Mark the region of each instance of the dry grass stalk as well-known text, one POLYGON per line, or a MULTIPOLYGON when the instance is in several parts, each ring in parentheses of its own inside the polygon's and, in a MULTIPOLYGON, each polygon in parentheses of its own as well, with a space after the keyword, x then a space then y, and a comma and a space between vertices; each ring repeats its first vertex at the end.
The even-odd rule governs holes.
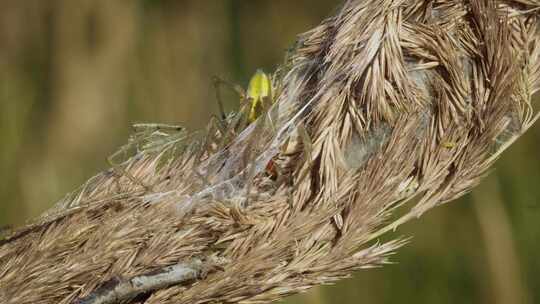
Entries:
POLYGON ((382 244, 376 241, 381 235, 436 206, 461 196, 477 184, 499 155, 536 121, 530 97, 540 88, 539 2, 535 0, 449 0, 431 1, 409 0, 349 0, 338 13, 301 37, 290 57, 276 74, 277 104, 255 123, 245 126, 239 114, 231 114, 227 131, 212 124, 205 135, 154 128, 139 130, 132 139, 132 153, 123 164, 123 171, 136 179, 110 171, 97 175, 32 225, 19 229, 0 242, 0 299, 2 303, 114 303, 124 299, 131 303, 264 303, 349 276, 353 270, 382 265, 404 241, 397 240, 382 244), (159 285, 156 276, 175 267, 191 269, 200 262, 205 273, 159 285), (144 289, 130 289, 128 294, 106 298, 141 276, 153 281, 144 289), (277 174, 266 169, 271 160, 277 174))

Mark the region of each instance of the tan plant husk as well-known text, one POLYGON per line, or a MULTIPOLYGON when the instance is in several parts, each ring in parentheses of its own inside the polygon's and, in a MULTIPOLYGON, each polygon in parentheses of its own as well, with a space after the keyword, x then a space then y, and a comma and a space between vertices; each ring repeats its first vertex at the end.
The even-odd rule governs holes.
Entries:
POLYGON ((138 131, 124 151, 128 156, 120 167, 94 177, 41 218, 0 241, 0 303, 108 303, 95 300, 112 284, 156 273, 171 265, 204 265, 194 278, 130 295, 129 303, 264 303, 349 276, 354 270, 383 265, 391 253, 406 242, 401 239, 379 244, 379 237, 434 207, 463 195, 479 182, 499 155, 537 120, 530 98, 540 87, 540 3, 535 0, 449 0, 431 1, 409 0, 360 0, 347 2, 338 13, 301 37, 288 59, 275 74, 276 105, 250 126, 242 122, 243 113, 231 114, 226 130, 213 123, 204 134, 173 130, 157 126, 138 131))

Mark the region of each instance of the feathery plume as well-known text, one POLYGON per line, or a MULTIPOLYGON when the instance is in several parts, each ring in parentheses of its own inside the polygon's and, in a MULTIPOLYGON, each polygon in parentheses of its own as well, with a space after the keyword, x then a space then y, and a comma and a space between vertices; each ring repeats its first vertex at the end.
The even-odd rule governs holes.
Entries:
POLYGON ((274 75, 275 104, 251 124, 242 112, 230 114, 225 121, 211 122, 205 132, 193 132, 161 125, 138 126, 129 143, 114 156, 122 157, 121 164, 90 179, 39 219, 0 240, 0 303, 149 303, 264 303, 351 275, 354 270, 380 266, 388 262, 388 256, 408 241, 403 238, 380 244, 379 237, 432 208, 464 195, 479 182, 498 157, 537 120, 530 97, 540 89, 540 2, 531 0, 451 0, 433 1, 411 0, 348 0, 338 13, 301 36, 290 55, 274 75))

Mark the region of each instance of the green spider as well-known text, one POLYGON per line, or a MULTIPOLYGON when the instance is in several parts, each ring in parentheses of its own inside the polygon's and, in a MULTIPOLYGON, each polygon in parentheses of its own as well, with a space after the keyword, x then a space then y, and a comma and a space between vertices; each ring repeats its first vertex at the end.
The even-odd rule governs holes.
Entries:
MULTIPOLYGON (((242 130, 248 125, 254 123, 258 118, 267 119, 263 114, 267 112, 275 102, 274 85, 270 76, 263 71, 259 69, 250 79, 247 90, 245 90, 241 87, 230 83, 217 77, 214 78, 214 84, 216 88, 216 95, 222 119, 222 121, 228 121, 223 110, 223 106, 219 92, 219 85, 224 84, 236 91, 240 97, 240 109, 236 119, 246 119, 246 124, 238 123, 234 118, 225 129, 232 130, 242 130)), ((304 158, 311 160, 312 156, 312 141, 303 123, 300 123, 297 127, 297 137, 294 141, 299 140, 305 151, 304 158)), ((266 166, 265 172, 271 179, 275 180, 279 177, 282 170, 274 160, 270 160, 266 166)), ((257 127, 268 128, 273 126, 269 124, 265 124, 263 120, 257 127)), ((253 136, 254 140, 260 140, 259 136, 253 136)), ((294 144, 289 141, 288 144, 294 144)))
MULTIPOLYGON (((263 71, 259 69, 250 79, 247 89, 245 90, 240 86, 229 82, 218 77, 214 77, 214 85, 221 118, 217 118, 214 116, 210 125, 209 136, 207 146, 209 151, 214 152, 222 148, 235 136, 251 124, 255 123, 260 118, 265 119, 263 116, 270 108, 274 102, 272 78, 263 71), (226 116, 220 94, 220 88, 221 84, 231 88, 238 94, 240 98, 239 102, 240 106, 238 112, 226 116), (220 144, 214 145, 210 143, 221 142, 220 144)), ((251 140, 246 144, 253 145, 255 140, 260 140, 259 136, 253 136, 251 140)), ((255 128, 264 128, 268 127, 262 120, 255 128)), ((268 165, 267 171, 275 172, 271 161, 268 165)), ((260 132, 260 129, 254 132, 260 132)))
POLYGON ((250 124, 256 121, 262 114, 266 110, 274 103, 271 77, 263 71, 259 69, 250 79, 247 90, 245 90, 240 86, 229 82, 218 77, 214 77, 214 84, 216 91, 216 95, 221 117, 225 121, 226 116, 220 94, 220 85, 225 85, 233 89, 240 97, 240 106, 241 104, 240 113, 244 110, 242 106, 246 105, 248 106, 247 123, 250 124))

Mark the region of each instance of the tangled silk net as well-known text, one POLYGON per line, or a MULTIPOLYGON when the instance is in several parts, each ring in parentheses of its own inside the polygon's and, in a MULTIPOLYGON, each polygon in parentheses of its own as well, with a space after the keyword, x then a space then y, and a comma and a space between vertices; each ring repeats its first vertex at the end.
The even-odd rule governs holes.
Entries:
MULTIPOLYGON (((481 115, 490 101, 507 97, 513 104, 504 109, 492 109, 502 111, 493 129, 492 143, 487 143, 491 162, 535 121, 530 97, 538 88, 538 68, 533 65, 538 56, 535 3, 523 2, 519 8, 503 4, 499 5, 499 17, 488 11, 496 5, 473 0, 469 6, 446 1, 431 9, 431 18, 439 18, 440 29, 416 27, 402 20, 402 14, 411 14, 423 6, 419 4, 410 8, 398 10, 400 1, 385 1, 388 21, 377 18, 362 20, 363 10, 368 11, 368 4, 355 6, 351 4, 337 16, 328 20, 318 28, 303 35, 298 43, 296 51, 275 74, 273 91, 277 94, 276 102, 253 124, 239 124, 245 113, 233 113, 224 121, 213 121, 206 132, 188 132, 184 129, 151 124, 137 128, 129 143, 118 152, 125 158, 119 166, 127 169, 109 171, 91 179, 81 189, 62 200, 47 215, 70 213, 70 209, 96 201, 110 187, 111 175, 124 175, 124 194, 140 192, 145 185, 152 189, 141 194, 145 201, 152 204, 174 199, 181 214, 203 201, 214 200, 248 202, 251 194, 270 193, 284 184, 284 179, 277 180, 266 171, 272 160, 288 154, 295 149, 305 157, 313 157, 314 121, 332 106, 346 113, 339 123, 340 133, 336 143, 335 164, 345 171, 358 171, 372 154, 377 152, 396 129, 398 117, 417 111, 416 136, 434 136, 440 146, 451 149, 460 143, 448 134, 451 121, 461 128, 471 124, 486 125, 481 115), (523 81, 514 96, 493 96, 491 85, 499 85, 500 95, 516 81, 523 81), (450 18, 478 14, 479 23, 464 27, 465 23, 450 18), (512 56, 518 57, 528 70, 519 72, 515 65, 509 65, 512 56), (336 42, 326 50, 320 49, 325 35, 331 35, 336 42), (172 185, 171 178, 181 180, 176 188, 160 187, 163 181, 172 185), (482 49, 480 38, 489 43, 506 43, 508 48, 486 44, 482 49), (521 27, 526 31, 518 34, 500 23, 506 22, 515 29, 521 27), (487 18, 498 18, 492 31, 486 32, 492 21, 487 18), (480 55, 489 62, 480 64, 474 60, 480 55), (339 31, 335 30, 337 20, 343 22, 339 31), (371 34, 354 36, 353 31, 371 34), (254 184, 269 186, 257 189, 254 184), (431 127, 430 134, 422 134, 431 127), (522 38, 514 35, 531 35, 522 38), (449 30, 446 34, 438 31, 449 30)), ((400 190, 418 190, 418 181, 410 176, 402 180, 400 190)))
POLYGON ((361 0, 347 1, 340 11, 300 37, 286 61, 273 75, 274 102, 255 122, 247 123, 243 109, 222 119, 214 119, 204 132, 189 132, 181 128, 159 125, 136 126, 136 132, 113 159, 114 167, 92 178, 41 218, 0 241, 0 286, 0 299, 8 303, 74 303, 78 299, 91 303, 127 280, 168 267, 187 265, 196 257, 198 265, 210 265, 197 280, 146 289, 133 303, 263 303, 350 275, 353 270, 386 264, 388 255, 405 243, 400 239, 380 244, 379 237, 434 207, 461 196, 477 185, 500 154, 527 130, 538 119, 531 96, 540 89, 540 3, 530 0, 499 1, 487 0, 361 0), (103 292, 114 277, 119 283, 103 292))
MULTIPOLYGON (((114 168, 91 179, 79 190, 64 199, 48 212, 48 217, 58 216, 89 203, 85 198, 103 191, 95 186, 110 187, 103 180, 109 181, 112 174, 123 180, 127 189, 125 195, 130 192, 139 193, 143 191, 141 195, 147 203, 161 203, 165 198, 175 200, 180 213, 185 213, 195 205, 207 201, 233 201, 245 204, 255 189, 250 190, 256 178, 266 180, 266 188, 271 188, 275 191, 278 184, 276 175, 267 171, 270 165, 274 166, 273 159, 282 152, 296 145, 310 145, 309 137, 304 137, 304 125, 317 99, 316 95, 306 102, 299 102, 309 79, 300 76, 307 73, 290 70, 279 83, 288 83, 288 94, 282 94, 254 123, 246 123, 245 112, 233 112, 223 121, 213 120, 205 132, 189 132, 180 126, 153 124, 142 124, 134 125, 134 130, 139 131, 132 135, 128 144, 115 154, 125 158, 115 171, 114 168), (152 170, 152 175, 163 177, 170 183, 171 176, 162 171, 179 170, 182 174, 181 187, 165 192, 156 191, 162 181, 158 179, 149 181, 141 170, 152 170)), ((282 89, 274 86, 273 90, 278 92, 282 89)))

